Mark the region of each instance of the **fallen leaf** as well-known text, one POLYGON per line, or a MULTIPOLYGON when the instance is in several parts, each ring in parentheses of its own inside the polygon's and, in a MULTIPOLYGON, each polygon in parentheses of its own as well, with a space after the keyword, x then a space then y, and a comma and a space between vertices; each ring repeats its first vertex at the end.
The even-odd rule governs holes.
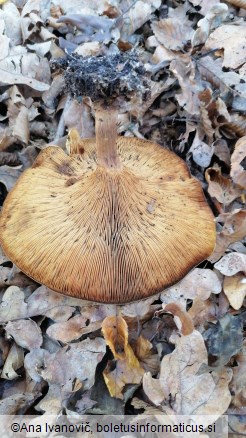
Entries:
POLYGON ((73 341, 78 339, 84 334, 97 330, 101 328, 101 321, 89 325, 87 316, 81 315, 77 315, 66 321, 62 322, 58 322, 50 326, 47 330, 47 335, 54 339, 58 340, 65 343, 73 341))
POLYGON ((205 48, 208 50, 219 49, 224 49, 224 57, 223 66, 235 69, 242 65, 246 60, 246 56, 244 47, 246 43, 246 28, 245 23, 241 22, 242 23, 230 24, 226 24, 221 26, 211 33, 205 44, 205 48))
POLYGON ((145 371, 150 371, 152 375, 157 373, 159 370, 160 366, 160 362, 159 355, 153 353, 153 346, 151 342, 147 339, 140 335, 137 339, 134 350, 136 355, 145 371))
POLYGON ((49 354, 44 357, 44 369, 40 371, 42 378, 51 384, 59 385, 60 389, 65 393, 69 393, 73 392, 73 386, 76 379, 80 381, 84 391, 91 388, 95 380, 95 370, 98 364, 102 359, 105 352, 105 341, 101 338, 97 338, 93 340, 88 338, 88 339, 64 347, 53 354, 49 354))
POLYGON ((237 365, 232 368, 233 372, 233 375, 230 387, 233 395, 232 400, 232 405, 235 407, 240 409, 245 408, 246 402, 246 346, 244 341, 243 349, 235 356, 235 358, 237 365))
POLYGON ((124 319, 120 316, 106 317, 102 324, 102 331, 106 342, 109 346, 114 355, 114 356, 117 361, 112 371, 111 362, 109 362, 103 373, 104 379, 110 394, 113 397, 124 399, 122 392, 126 384, 138 384, 141 382, 144 371, 134 353, 131 347, 128 343, 128 328, 124 319))
POLYGON ((41 331, 38 325, 32 320, 20 320, 16 321, 9 321, 5 328, 7 337, 13 337, 16 343, 20 346, 26 349, 31 350, 35 348, 39 348, 43 341, 41 331))
POLYGON ((208 167, 211 161, 213 154, 214 151, 212 146, 210 146, 199 138, 199 136, 198 131, 197 131, 191 147, 189 151, 192 155, 194 161, 200 166, 204 168, 208 167))
POLYGON ((159 379, 155 379, 151 377, 150 372, 145 374, 143 380, 143 388, 150 401, 156 405, 169 405, 175 414, 196 415, 206 415, 213 414, 219 416, 225 412, 231 402, 231 397, 228 385, 231 378, 231 370, 225 369, 211 373, 206 372, 202 374, 199 371, 202 366, 207 366, 207 351, 201 334, 197 331, 193 331, 190 335, 176 338, 176 348, 171 354, 167 354, 162 360, 159 379), (218 398, 220 402, 218 405, 218 398))
POLYGON ((193 300, 192 307, 188 310, 188 314, 191 318, 195 327, 202 325, 207 321, 212 321, 216 320, 217 312, 218 311, 217 306, 208 299, 209 300, 201 300, 200 298, 196 298, 193 300))
POLYGON ((177 18, 166 18, 152 24, 152 29, 158 42, 168 49, 177 51, 183 49, 188 40, 190 40, 193 33, 193 30, 189 23, 185 18, 181 21, 177 18))
POLYGON ((231 157, 231 170, 230 174, 234 182, 240 186, 246 189, 246 170, 244 170, 242 163, 246 156, 246 136, 245 136, 241 138, 236 142, 234 150, 231 157))
POLYGON ((225 276, 223 286, 224 292, 228 299, 232 307, 237 310, 241 308, 243 304, 244 299, 246 295, 246 277, 243 273, 242 275, 240 272, 230 277, 225 276))
POLYGON ((17 370, 23 366, 24 360, 24 353, 23 349, 19 347, 14 343, 13 343, 9 351, 9 353, 4 364, 3 369, 1 374, 1 378, 9 380, 12 380, 17 378, 20 376, 16 373, 16 369, 17 370))
POLYGON ((226 249, 232 244, 244 238, 246 234, 246 210, 237 209, 229 213, 224 213, 220 214, 217 218, 217 222, 224 224, 222 230, 217 233, 216 240, 216 245, 214 251, 208 260, 214 263, 224 255, 226 249))
POLYGON ((11 167, 6 165, 2 165, 0 169, 0 183, 4 184, 5 188, 6 186, 7 191, 10 191, 14 186, 17 180, 21 174, 22 172, 22 166, 11 167))
POLYGON ((214 366, 221 367, 225 366, 234 355, 242 348, 243 338, 243 324, 242 317, 238 316, 234 316, 227 314, 219 319, 215 324, 209 323, 210 327, 204 332, 203 336, 207 344, 209 354, 217 358, 214 366))
POLYGON ((244 272, 246 275, 246 255, 244 254, 232 252, 228 254, 227 254, 223 257, 214 265, 216 269, 217 269, 223 274, 227 276, 232 276, 238 273, 239 272, 244 272))
POLYGON ((166 292, 170 294, 169 295, 171 300, 172 294, 176 295, 189 299, 199 298, 203 300, 208 299, 211 293, 218 294, 220 293, 222 288, 221 283, 216 273, 209 269, 194 268, 183 280, 181 280, 178 284, 173 286, 162 293, 161 297, 164 301, 166 292))
POLYGON ((240 187, 233 183, 231 179, 226 177, 221 174, 221 170, 217 166, 212 168, 208 168, 205 173, 205 177, 209 185, 208 188, 208 192, 210 196, 216 198, 221 204, 228 205, 232 203, 232 201, 236 199, 242 195, 243 191, 240 187))
POLYGON ((202 86, 195 78, 195 68, 194 64, 189 57, 184 57, 171 61, 170 65, 170 69, 178 80, 181 88, 181 93, 176 94, 176 98, 180 106, 184 108, 189 114, 196 115, 200 114, 200 103, 198 98, 198 94, 201 90, 202 86))

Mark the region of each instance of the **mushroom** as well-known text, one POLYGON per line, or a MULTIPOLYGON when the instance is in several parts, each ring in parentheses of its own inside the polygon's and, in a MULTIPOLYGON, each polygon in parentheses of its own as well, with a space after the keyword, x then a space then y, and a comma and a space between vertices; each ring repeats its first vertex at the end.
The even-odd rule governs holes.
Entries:
POLYGON ((115 109, 105 108, 102 99, 96 111, 96 139, 81 139, 74 129, 69 134, 70 156, 57 146, 48 147, 42 150, 31 168, 25 171, 5 200, 0 221, 0 241, 7 256, 28 276, 58 292, 91 301, 122 304, 146 298, 159 292, 179 281, 193 268, 209 256, 215 246, 215 227, 213 215, 205 199, 200 183, 191 176, 184 161, 168 149, 146 140, 116 136, 116 125, 117 119, 115 109))

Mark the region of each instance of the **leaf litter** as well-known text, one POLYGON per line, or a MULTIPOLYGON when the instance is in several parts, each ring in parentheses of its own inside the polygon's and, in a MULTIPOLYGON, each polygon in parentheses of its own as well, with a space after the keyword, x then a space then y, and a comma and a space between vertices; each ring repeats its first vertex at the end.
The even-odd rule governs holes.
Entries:
MULTIPOLYGON (((189 273, 180 283, 145 301, 121 306, 120 311, 115 306, 94 304, 60 295, 33 281, 17 270, 2 252, 0 259, 0 285, 1 291, 0 314, 0 357, 2 382, 9 382, 8 387, 3 385, 0 413, 14 414, 26 412, 31 408, 40 413, 60 413, 64 408, 69 413, 137 413, 139 408, 146 413, 203 414, 240 414, 245 406, 245 335, 246 257, 245 238, 246 234, 245 191, 246 109, 245 2, 238 0, 225 2, 196 0, 169 1, 167 5, 159 0, 117 1, 62 1, 51 2, 11 0, 0 4, 0 72, 0 197, 1 205, 23 171, 31 166, 39 151, 50 144, 59 144, 64 150, 69 129, 76 128, 81 137, 94 137, 94 116, 89 99, 72 100, 66 93, 62 76, 51 71, 49 60, 77 53, 86 56, 126 52, 134 47, 140 53, 151 81, 150 93, 142 105, 137 99, 120 106, 119 131, 121 135, 145 138, 169 148, 185 160, 192 175, 198 179, 216 218, 217 232, 216 248, 208 260, 189 273), (112 328, 117 320, 118 331, 112 328)), ((243 431, 240 422, 232 419, 232 430, 243 431)))

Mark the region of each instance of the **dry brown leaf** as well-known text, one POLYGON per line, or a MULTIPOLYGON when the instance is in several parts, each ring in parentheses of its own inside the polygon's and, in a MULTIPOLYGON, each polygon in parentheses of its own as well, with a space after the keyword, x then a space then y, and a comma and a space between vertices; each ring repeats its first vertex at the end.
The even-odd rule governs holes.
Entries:
POLYGON ((194 329, 194 326, 191 318, 186 311, 183 310, 182 307, 177 304, 177 303, 173 302, 165 305, 163 303, 163 309, 167 312, 171 313, 174 317, 174 321, 178 329, 181 331, 182 335, 186 336, 191 334, 194 329))
POLYGON ((212 168, 208 168, 205 173, 205 177, 209 185, 208 188, 208 192, 210 196, 216 198, 221 204, 228 205, 232 203, 232 201, 236 199, 242 195, 243 191, 240 186, 236 185, 230 178, 227 178, 221 174, 221 170, 217 166, 212 168))
POLYGON ((217 306, 213 303, 212 303, 210 299, 206 300, 201 300, 200 298, 196 298, 193 300, 192 307, 188 310, 188 314, 191 318, 195 327, 199 326, 206 322, 207 321, 212 321, 216 320, 217 310, 217 306))
POLYGON ((14 415, 21 412, 24 412, 34 403, 35 399, 39 396, 40 398, 41 392, 37 395, 32 392, 28 392, 24 393, 17 393, 5 398, 1 399, 0 402, 0 415, 14 415))
POLYGON ((145 371, 150 371, 152 375, 157 373, 159 370, 160 366, 160 362, 159 355, 153 353, 153 347, 151 342, 147 339, 140 335, 137 339, 134 350, 136 355, 145 371))
POLYGON ((229 277, 225 276, 223 286, 224 292, 228 299, 232 307, 237 310, 241 308, 243 304, 244 299, 246 295, 246 276, 239 272, 238 273, 234 275, 229 277))
POLYGON ((146 1, 138 0, 127 12, 124 17, 124 22, 123 27, 121 32, 123 40, 128 40, 127 36, 128 37, 134 33, 138 29, 147 21, 149 20, 151 12, 152 12, 156 9, 158 9, 161 3, 161 0, 150 0, 146 1))
POLYGON ((168 292, 170 297, 168 302, 176 301, 175 299, 171 300, 173 293, 174 297, 182 295, 186 299, 190 299, 199 298, 203 300, 208 299, 211 293, 218 294, 220 293, 222 288, 221 283, 216 273, 209 269, 194 268, 183 280, 181 280, 178 284, 173 286, 162 293, 161 298, 166 304, 165 297, 166 292, 168 292))
POLYGON ((85 390, 89 389, 94 384, 95 376, 95 370, 98 364, 102 359, 105 352, 105 341, 101 338, 97 338, 95 339, 87 339, 78 343, 74 343, 59 350, 56 353, 50 354, 44 357, 44 369, 40 370, 40 374, 44 380, 48 381, 51 384, 59 385, 60 389, 65 393, 72 393, 74 390, 74 383, 76 379, 80 382, 81 386, 85 390))
POLYGON ((187 19, 181 21, 177 18, 166 18, 152 24, 152 29, 156 37, 160 44, 161 44, 168 49, 177 51, 183 49, 188 40, 190 40, 193 33, 193 30, 187 19))
POLYGON ((239 272, 244 272, 246 275, 246 255, 244 254, 232 252, 228 254, 227 254, 223 257, 214 265, 216 269, 220 271, 223 274, 227 276, 232 276, 238 273, 239 272))
POLYGON ((230 159, 231 159, 230 155, 230 151, 227 143, 225 139, 218 139, 214 142, 213 146, 214 150, 214 154, 222 161, 228 166, 230 166, 230 159))
POLYGON ((20 376, 16 373, 16 369, 17 370, 23 366, 24 360, 24 353, 23 349, 19 347, 14 343, 13 343, 9 351, 9 353, 4 364, 3 369, 0 377, 8 380, 12 380, 17 378, 20 376))
POLYGON ((17 139, 24 143, 24 144, 28 144, 29 140, 29 113, 26 104, 25 100, 21 94, 17 86, 12 86, 10 93, 10 99, 8 103, 8 110, 7 114, 9 119, 9 126, 12 131, 12 135, 17 139))
POLYGON ((17 180, 21 174, 22 173, 22 169, 21 171, 22 166, 11 167, 7 165, 2 165, 0 171, 0 183, 1 183, 6 187, 7 191, 10 191, 14 186, 17 180))
POLYGON ((232 401, 233 406, 240 409, 245 408, 246 404, 246 345, 244 341, 244 345, 242 349, 235 358, 237 365, 232 368, 233 372, 232 382, 231 380, 230 388, 233 394, 232 401))
POLYGON ((102 326, 102 332, 106 343, 110 348, 114 355, 115 359, 120 359, 124 360, 127 354, 128 340, 128 329, 126 321, 120 316, 109 316, 104 319, 102 326))
POLYGON ((52 325, 47 329, 47 335, 54 339, 65 343, 73 341, 78 339, 84 334, 92 332, 101 328, 101 320, 88 325, 88 320, 87 316, 81 315, 77 315, 64 322, 59 322, 52 325))
POLYGON ((189 114, 196 115, 200 115, 200 103, 198 97, 198 93, 201 91, 202 87, 201 83, 198 82, 195 77, 195 68, 193 63, 190 58, 191 57, 186 56, 172 61, 170 65, 170 69, 178 80, 181 88, 182 93, 176 94, 177 100, 180 106, 184 108, 189 114))
POLYGON ((217 221, 225 223, 222 229, 217 235, 216 240, 216 244, 213 254, 208 258, 213 264, 220 258, 224 255, 225 251, 231 244, 240 240, 244 238, 246 234, 246 211, 238 209, 228 213, 223 213, 217 217, 217 221))
POLYGON ((246 40, 246 27, 245 23, 241 22, 241 23, 223 25, 218 28, 210 35, 205 44, 205 48, 208 50, 212 49, 224 49, 224 54, 223 67, 235 69, 242 65, 246 60, 246 54, 245 50, 246 40))
POLYGON ((128 328, 124 319, 120 316, 111 316, 106 318, 105 318, 102 324, 102 330, 106 343, 110 348, 114 356, 117 361, 114 369, 111 371, 111 362, 109 362, 103 373, 104 379, 111 396, 122 399, 124 398, 122 391, 126 384, 138 384, 141 382, 144 371, 134 353, 128 342, 128 328))
POLYGON ((149 373, 145 374, 143 380, 143 389, 150 400, 156 405, 161 405, 170 404, 175 414, 194 415, 206 415, 213 414, 218 416, 224 413, 230 404, 231 397, 228 385, 231 378, 231 370, 225 369, 211 373, 206 372, 202 374, 199 373, 200 367, 207 365, 207 351, 201 334, 197 331, 193 331, 190 335, 176 338, 176 348, 172 353, 165 356, 162 361, 159 379, 153 379, 149 373))
POLYGON ((32 320, 26 320, 22 320, 14 321, 9 321, 5 328, 7 337, 13 337, 16 343, 23 348, 30 350, 35 349, 40 347, 43 341, 41 331, 38 325, 32 320))
MULTIPOLYGON (((197 130, 195 137, 189 151, 192 155, 194 161, 200 166, 204 168, 208 167, 211 161, 213 155, 214 149, 213 151, 213 146, 211 146, 206 143, 199 138, 199 130, 197 130)), ((205 131, 209 132, 208 130, 205 131)))
POLYGON ((231 157, 231 170, 230 174, 234 182, 240 186, 246 189, 246 170, 244 170, 242 163, 246 156, 246 136, 245 136, 241 138, 236 142, 234 150, 231 157))

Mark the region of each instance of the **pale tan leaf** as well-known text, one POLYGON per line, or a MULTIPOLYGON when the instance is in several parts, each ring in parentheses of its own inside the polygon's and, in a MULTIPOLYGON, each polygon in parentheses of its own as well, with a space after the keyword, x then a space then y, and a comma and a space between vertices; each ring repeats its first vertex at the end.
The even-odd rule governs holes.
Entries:
POLYGON ((246 27, 245 23, 240 23, 223 25, 216 29, 209 37, 206 42, 205 46, 206 50, 224 48, 224 57, 223 66, 235 69, 242 65, 246 60, 246 54, 245 50, 246 40, 246 27))
POLYGON ((85 316, 77 315, 67 321, 62 322, 58 322, 50 326, 47 330, 47 335, 54 339, 58 340, 65 343, 73 341, 78 339, 84 334, 97 330, 101 328, 101 321, 99 321, 89 325, 87 324, 88 318, 85 316))
POLYGON ((13 337, 16 343, 20 346, 29 350, 40 347, 43 341, 41 331, 38 325, 32 320, 26 320, 22 319, 24 320, 12 321, 8 322, 5 329, 8 337, 13 337))
POLYGON ((178 284, 168 288, 162 295, 164 299, 166 291, 169 292, 170 300, 171 303, 171 297, 174 293, 174 297, 178 295, 182 295, 185 299, 193 299, 198 297, 203 300, 208 299, 211 293, 217 294, 220 293, 222 288, 221 283, 216 273, 209 269, 205 269, 195 268, 182 280, 178 284))
POLYGON ((228 254, 227 254, 223 257, 214 265, 216 269, 217 269, 223 274, 227 276, 232 276, 238 273, 239 272, 244 272, 246 275, 246 255, 244 254, 232 252, 228 254))
POLYGON ((187 42, 191 37, 193 33, 193 28, 189 25, 187 21, 181 21, 176 18, 166 18, 152 24, 152 28, 155 35, 157 39, 162 45, 168 49, 173 50, 181 50, 187 42))
POLYGON ((234 150, 231 157, 231 170, 230 174, 234 182, 243 187, 246 189, 246 171, 243 167, 241 163, 245 159, 246 155, 246 136, 245 136, 241 138, 236 142, 234 150))
POLYGON ((143 387, 146 394, 155 405, 169 403, 171 398, 172 402, 172 408, 176 414, 195 415, 219 415, 223 414, 230 404, 231 398, 230 392, 228 388, 228 384, 231 378, 230 370, 215 371, 211 374, 207 372, 201 374, 199 371, 202 365, 207 365, 207 351, 201 334, 197 331, 193 331, 190 335, 176 338, 176 348, 172 353, 165 356, 162 361, 159 379, 153 379, 149 374, 145 374, 143 380, 143 387), (218 399, 221 401, 218 405, 218 399))
POLYGON ((11 347, 3 368, 1 375, 1 378, 9 380, 12 380, 17 378, 20 376, 16 373, 16 369, 17 370, 23 366, 24 360, 24 353, 23 349, 19 347, 14 343, 13 343, 11 347))
POLYGON ((241 187, 233 183, 231 179, 226 177, 221 174, 221 170, 217 166, 212 168, 208 168, 205 173, 205 177, 209 185, 208 188, 208 193, 213 197, 217 199, 221 204, 228 205, 232 203, 232 201, 243 195, 243 191, 241 187))
POLYGON ((223 286, 224 292, 228 299, 232 307, 237 310, 241 308, 243 304, 244 299, 246 295, 246 276, 239 272, 238 273, 234 275, 229 277, 225 276, 223 286))

